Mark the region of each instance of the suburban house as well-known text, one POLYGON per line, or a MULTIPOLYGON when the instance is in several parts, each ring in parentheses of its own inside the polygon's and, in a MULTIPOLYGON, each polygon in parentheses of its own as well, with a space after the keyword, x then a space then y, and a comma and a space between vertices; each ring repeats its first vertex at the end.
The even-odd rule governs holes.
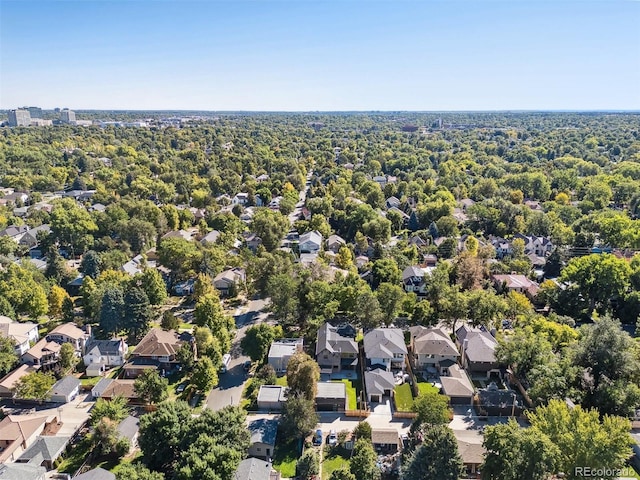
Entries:
POLYGON ((208 245, 215 244, 220 236, 220 232, 216 230, 212 230, 212 231, 206 234, 199 242, 203 245, 208 245))
POLYGON ((319 232, 314 230, 315 231, 310 231, 300 235, 299 240, 299 249, 300 253, 318 253, 322 246, 322 236, 319 232))
POLYGON ((9 237, 18 243, 21 238, 29 229, 29 225, 11 225, 0 231, 0 237, 5 236, 9 237))
POLYGON ((36 466, 42 466, 49 470, 53 469, 56 461, 63 453, 69 442, 72 437, 46 436, 40 436, 19 458, 15 463, 24 463, 36 466))
POLYGON ((394 453, 398 451, 400 447, 400 437, 397 429, 393 428, 379 428, 377 429, 372 429, 371 439, 374 449, 379 453, 394 453))
POLYGON ((457 363, 448 368, 447 376, 440 376, 439 380, 442 386, 442 393, 448 397, 449 397, 451 404, 455 404, 472 405, 475 393, 475 390, 465 370, 461 368, 457 363))
POLYGON ((347 410, 348 405, 347 400, 346 385, 342 382, 317 382, 317 391, 315 399, 316 410, 321 411, 339 411, 341 412, 347 410))
POLYGON ((168 239, 181 239, 189 241, 191 241, 193 236, 192 233, 186 230, 180 229, 180 230, 168 232, 161 237, 161 240, 168 239))
POLYGON ((222 296, 227 296, 236 288, 245 284, 246 280, 246 271, 242 268, 235 267, 224 271, 217 275, 213 280, 214 287, 219 291, 222 296))
POLYGON ((23 363, 46 369, 51 366, 57 364, 60 357, 60 350, 63 346, 55 342, 48 342, 46 338, 39 341, 24 354, 20 360, 23 363))
POLYGON ((30 347, 30 342, 35 342, 39 340, 38 325, 30 322, 14 322, 11 318, 4 316, 0 316, 0 336, 6 337, 13 340, 16 354, 20 356, 27 352, 30 347))
POLYGON ((125 438, 129 441, 130 447, 130 451, 133 451, 135 449, 139 431, 139 419, 133 416, 129 415, 118 424, 117 430, 121 438, 125 438))
POLYGON ((50 225, 44 224, 37 227, 27 230, 22 236, 19 241, 19 244, 27 247, 30 249, 36 247, 39 243, 38 236, 42 236, 50 234, 50 225))
POLYGON ((481 443, 473 443, 463 440, 457 439, 458 451, 462 460, 464 471, 469 478, 475 478, 479 473, 480 468, 484 461, 485 449, 481 443))
POLYGON ((510 292, 515 291, 524 294, 531 299, 535 298, 539 290, 538 284, 529 279, 525 276, 520 274, 496 274, 491 276, 491 279, 497 292, 510 292))
POLYGON ((92 339, 87 343, 86 352, 82 359, 86 368, 86 375, 92 377, 101 375, 107 368, 120 366, 124 365, 128 347, 124 339, 102 340, 98 340, 92 339))
POLYGON ((401 202, 397 197, 393 196, 390 197, 385 200, 385 204, 387 209, 395 208, 399 208, 401 204, 401 202))
POLYGON ((239 205, 244 206, 248 205, 249 201, 249 195, 248 193, 244 193, 240 192, 242 193, 237 193, 233 198, 231 202, 234 205, 239 205))
POLYGON ((51 331, 46 337, 47 340, 62 344, 65 343, 71 343, 77 352, 84 353, 85 346, 87 342, 91 337, 91 335, 86 333, 74 324, 69 322, 58 326, 51 331))
POLYGON ((485 415, 494 416, 518 416, 522 414, 524 410, 524 406, 518 398, 517 394, 512 390, 498 388, 495 382, 492 382, 485 388, 478 389, 478 400, 480 409, 485 415))
POLYGON ((274 419, 258 419, 249 422, 248 427, 251 436, 250 440, 250 444, 247 456, 265 459, 270 459, 273 455, 276 442, 276 438, 278 426, 278 420, 274 419))
POLYGON ((337 235, 333 234, 328 237, 326 244, 327 250, 337 254, 342 246, 346 245, 346 241, 341 237, 337 235))
POLYGON ((18 479, 21 480, 45 480, 46 473, 46 469, 43 467, 27 464, 9 463, 11 464, 0 464, 0 478, 10 480, 18 479))
MULTIPOLYGON (((117 396, 121 396, 127 399, 130 404, 137 404, 142 403, 135 392, 134 386, 135 380, 127 379, 102 379, 99 383, 103 382, 103 380, 107 380, 108 384, 100 386, 102 391, 97 398, 101 398, 109 401, 117 396)), ((96 390, 97 384, 92 391, 96 390)))
POLYGON ((250 457, 241 461, 234 475, 233 480, 280 480, 280 474, 272 469, 271 463, 254 457, 250 457))
POLYGON ((460 349, 462 366, 473 376, 473 374, 481 374, 489 378, 493 375, 501 376, 501 372, 498 365, 495 355, 495 350, 497 346, 497 340, 486 330, 465 325, 456 330, 456 343, 460 349))
POLYGON ((393 373, 389 371, 378 368, 364 373, 364 381, 366 389, 368 402, 371 403, 379 403, 383 401, 383 397, 387 397, 391 398, 394 392, 395 384, 393 373))
POLYGON ((245 242, 247 246, 247 248, 254 252, 255 252, 260 245, 262 245, 262 239, 254 233, 251 233, 245 237, 245 242))
POLYGON ((404 341, 404 335, 401 329, 393 328, 377 328, 367 333, 364 337, 364 352, 370 366, 372 367, 379 366, 389 371, 392 369, 404 370, 405 362, 405 358, 407 354, 407 348, 404 341))
POLYGON ((337 328, 328 323, 324 323, 318 330, 316 344, 316 360, 322 372, 327 373, 339 372, 344 369, 349 370, 355 370, 358 363, 358 346, 354 339, 340 335, 337 328))
POLYGON ((404 269, 402 273, 402 277, 403 287, 406 292, 413 292, 418 295, 422 295, 426 294, 427 280, 430 275, 431 268, 425 268, 418 265, 409 266, 404 269))
POLYGON ((173 288, 174 293, 178 296, 185 296, 192 295, 194 290, 195 280, 194 278, 176 284, 173 288))
POLYGON ((176 367, 179 363, 176 358, 177 352, 185 342, 191 342, 192 338, 191 334, 184 332, 180 334, 173 330, 165 331, 159 328, 152 328, 139 343, 133 351, 129 360, 123 367, 125 378, 137 378, 145 369, 154 368, 165 370, 171 370, 176 367))
POLYGON ((299 338, 289 339, 285 338, 273 342, 270 347, 268 354, 268 363, 274 368, 277 373, 281 373, 285 372, 290 358, 296 353, 303 351, 303 338, 299 338))
POLYGON ((510 242, 503 238, 499 237, 491 237, 490 240, 491 244, 496 251, 496 258, 501 259, 512 254, 513 253, 512 248, 510 242))
POLYGON ((81 474, 74 476, 72 480, 116 480, 115 474, 104 469, 100 467, 98 467, 81 474))
POLYGON ((539 257, 546 257, 550 255, 554 247, 553 243, 549 237, 529 235, 523 235, 518 233, 514 235, 513 240, 520 239, 525 243, 524 250, 525 255, 533 254, 539 257))
POLYGON ((14 461, 33 443, 43 430, 46 424, 47 417, 34 417, 22 418, 14 416, 6 416, 0 423, 0 464, 14 461))
POLYGON ((67 403, 73 400, 78 395, 80 387, 80 380, 73 376, 67 376, 55 382, 50 392, 50 401, 58 403, 67 403))
POLYGON ((0 398, 14 398, 14 388, 17 382, 22 378, 28 374, 37 371, 37 368, 28 365, 23 364, 18 367, 3 377, 0 381, 0 398))
POLYGON ((440 328, 428 328, 421 326, 414 326, 409 329, 411 334, 411 345, 416 369, 428 370, 432 373, 437 373, 441 375, 446 375, 449 368, 453 365, 457 363, 460 356, 455 344, 446 332, 440 328))
POLYGON ((261 385, 257 398, 257 405, 259 410, 272 411, 281 411, 286 400, 287 387, 278 385, 261 385))

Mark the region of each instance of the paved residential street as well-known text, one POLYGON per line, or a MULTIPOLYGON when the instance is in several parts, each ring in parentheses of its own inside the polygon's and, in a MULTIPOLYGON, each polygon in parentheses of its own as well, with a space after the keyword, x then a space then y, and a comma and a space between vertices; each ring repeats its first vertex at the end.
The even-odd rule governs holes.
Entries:
POLYGON ((219 410, 228 405, 237 405, 240 403, 242 394, 247 377, 246 373, 243 368, 243 363, 250 358, 242 354, 240 347, 240 343, 246 332, 247 328, 256 323, 263 322, 266 318, 267 314, 261 311, 265 306, 267 301, 263 299, 256 300, 251 300, 244 306, 238 309, 234 316, 237 330, 231 351, 232 358, 228 367, 227 373, 219 374, 219 383, 218 387, 214 388, 207 398, 206 407, 215 410, 219 410))

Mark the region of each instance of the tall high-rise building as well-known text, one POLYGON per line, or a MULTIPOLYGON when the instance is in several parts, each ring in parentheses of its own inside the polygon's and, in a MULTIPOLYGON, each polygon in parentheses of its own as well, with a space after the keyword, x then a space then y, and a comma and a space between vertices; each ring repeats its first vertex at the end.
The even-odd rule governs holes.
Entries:
POLYGON ((65 108, 65 109, 61 110, 60 114, 60 118, 62 122, 67 123, 75 123, 76 121, 76 117, 75 112, 65 108))
POLYGON ((16 109, 8 111, 8 120, 10 126, 29 126, 31 122, 31 119, 29 111, 25 109, 16 109))
POLYGON ((29 111, 31 119, 42 119, 43 115, 42 108, 38 107, 27 107, 28 112, 29 111))

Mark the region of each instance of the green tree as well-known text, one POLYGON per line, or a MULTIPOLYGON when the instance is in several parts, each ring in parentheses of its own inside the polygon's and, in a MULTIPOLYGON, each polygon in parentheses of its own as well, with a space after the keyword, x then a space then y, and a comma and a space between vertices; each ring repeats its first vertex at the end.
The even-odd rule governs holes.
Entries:
POLYGON ((26 400, 36 400, 41 402, 49 398, 51 388, 52 388, 55 382, 55 377, 50 373, 35 371, 24 376, 16 382, 13 389, 15 398, 26 400))
POLYGON ((112 336, 117 334, 123 327, 123 317, 125 313, 125 303, 122 290, 118 287, 109 287, 104 293, 101 300, 99 321, 101 330, 107 336, 112 336))
POLYGON ((70 368, 76 363, 77 359, 74 347, 69 343, 65 343, 61 346, 60 353, 60 366, 65 370, 70 368))
POLYGON ((587 313, 589 317, 596 308, 602 312, 609 310, 609 302, 611 298, 621 297, 629 286, 631 270, 628 262, 609 254, 594 254, 581 257, 572 258, 562 272, 559 281, 575 285, 575 292, 589 302, 589 309, 587 313))
POLYGON ((396 318, 400 310, 405 294, 403 290, 399 285, 395 285, 387 283, 380 284, 375 293, 381 308, 382 314, 382 320, 386 325, 390 325, 396 318))
MULTIPOLYGON (((615 470, 623 467, 626 461, 631 455, 631 448, 632 440, 629 433, 630 427, 629 420, 614 416, 604 415, 601 419, 598 410, 583 410, 579 405, 571 410, 563 400, 551 400, 548 405, 539 407, 535 411, 527 414, 533 428, 547 436, 558 449, 560 453, 558 460, 558 470, 565 473, 567 478, 571 480, 578 480, 583 477, 575 467, 589 466, 595 470, 604 469, 615 470)), ((615 477, 606 475, 602 478, 611 479, 615 477)))
POLYGON ((129 288, 124 297, 123 302, 124 308, 122 318, 122 327, 127 330, 130 337, 134 339, 138 339, 142 338, 149 328, 153 316, 149 300, 144 290, 140 288, 129 288))
POLYGON ((297 279, 288 274, 283 273, 275 275, 268 279, 267 284, 267 291, 271 298, 271 310, 275 318, 282 325, 287 326, 296 324, 298 319, 300 304, 298 294, 300 285, 297 279))
POLYGON ((14 343, 13 339, 0 335, 0 377, 2 377, 11 371, 18 361, 18 357, 15 351, 14 343))
POLYGON ((231 341, 229 333, 233 330, 234 326, 233 318, 225 314, 217 292, 213 293, 207 293, 197 302, 194 312, 194 319, 197 326, 207 326, 219 341, 221 346, 224 351, 228 351, 231 345, 231 341))
POLYGON ((403 477, 407 480, 458 480, 462 472, 463 463, 458 451, 458 444, 452 430, 445 426, 435 426, 424 429, 423 442, 412 454, 403 470, 403 477))
POLYGON ((80 272, 86 276, 90 277, 95 280, 99 275, 101 271, 101 259, 97 252, 93 250, 89 250, 83 255, 82 260, 80 266, 80 272))
POLYGON ((114 471, 117 480, 165 480, 164 474, 159 472, 153 472, 143 465, 139 463, 132 464, 130 463, 123 463, 118 465, 114 471))
POLYGON ((241 452, 234 448, 217 444, 216 439, 203 435, 199 435, 188 447, 182 454, 179 460, 176 472, 176 480, 183 480, 199 479, 206 480, 233 480, 235 476, 235 472, 243 456, 241 452))
POLYGON ((178 317, 174 313, 173 311, 169 310, 165 310, 162 315, 161 326, 163 330, 176 330, 179 326, 180 322, 178 317))
POLYGON ((159 271, 152 268, 146 268, 139 277, 141 284, 140 286, 147 296, 151 305, 161 305, 167 299, 167 291, 165 283, 159 271))
POLYGON ((551 442, 548 436, 533 428, 522 428, 515 420, 510 419, 508 423, 488 426, 485 431, 483 444, 487 452, 482 469, 482 478, 490 480, 547 480, 555 471, 560 452, 557 446, 551 442))
POLYGON ((340 469, 334 470, 329 478, 329 480, 357 480, 355 476, 345 467, 341 467, 340 469))
POLYGON ((296 464, 296 477, 302 480, 307 480, 314 478, 319 474, 320 462, 317 452, 313 449, 307 449, 298 460, 296 464))
POLYGON ((265 208, 262 208, 257 210, 253 217, 251 228, 262 240, 262 244, 268 252, 274 250, 279 246, 280 242, 289 229, 290 225, 288 219, 282 213, 265 208))
POLYGON ((280 428, 285 436, 295 439, 303 438, 311 432, 318 422, 319 418, 315 410, 314 400, 310 400, 299 394, 293 394, 288 396, 283 408, 283 412, 280 424, 280 428))
POLYGON ((192 374, 191 381, 198 391, 205 393, 207 392, 218 383, 218 375, 215 367, 211 359, 205 356, 199 359, 195 366, 192 374))
POLYGON ((372 435, 372 427, 368 422, 364 421, 360 421, 354 429, 353 434, 356 439, 362 438, 371 441, 372 435))
POLYGON ((427 392, 420 395, 414 402, 413 409, 417 415, 414 423, 417 427, 422 424, 431 425, 441 425, 449 422, 449 402, 447 397, 436 392, 427 392))
POLYGON ((103 418, 94 426, 94 432, 90 438, 94 446, 92 451, 96 451, 101 455, 105 456, 114 455, 118 458, 122 457, 130 450, 130 443, 128 439, 121 436, 117 427, 117 423, 107 418, 103 418))
POLYGON ((89 213, 72 199, 67 198, 61 200, 56 203, 51 213, 50 219, 51 235, 63 245, 70 247, 74 255, 83 252, 94 243, 93 234, 98 231, 98 227, 89 213))
POLYGON ((381 472, 377 465, 377 455, 372 446, 370 440, 362 438, 355 443, 351 459, 350 468, 352 474, 358 479, 380 480, 381 472))
POLYGON ((291 357, 287 365, 287 383, 292 394, 300 394, 310 401, 314 401, 317 391, 317 383, 320 378, 320 369, 317 363, 307 354, 302 352, 298 352, 291 357))
POLYGON ((124 396, 117 395, 110 400, 105 400, 101 398, 98 399, 91 410, 90 415, 90 421, 91 425, 96 425, 102 418, 107 418, 115 422, 119 422, 128 416, 129 412, 127 400, 124 396))
POLYGON ((195 359, 194 351, 191 342, 184 342, 178 350, 176 354, 176 358, 182 367, 188 370, 192 369, 195 359))
POLYGON ((241 347, 243 352, 250 357, 253 362, 263 362, 273 341, 283 336, 282 328, 278 326, 273 326, 266 323, 259 323, 248 328, 244 336, 241 341, 241 347))
POLYGON ((137 396, 149 404, 153 404, 161 402, 167 398, 168 394, 167 395, 168 380, 161 377, 156 369, 145 369, 141 375, 134 381, 134 390, 137 396))

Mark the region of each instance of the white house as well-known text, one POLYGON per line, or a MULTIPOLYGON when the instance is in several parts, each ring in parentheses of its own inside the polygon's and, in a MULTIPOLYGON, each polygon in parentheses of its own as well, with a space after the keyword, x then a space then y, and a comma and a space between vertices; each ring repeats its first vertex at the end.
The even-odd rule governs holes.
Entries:
POLYGON ((315 231, 310 231, 300 235, 299 240, 299 249, 300 253, 317 253, 320 251, 322 244, 322 236, 319 232, 314 230, 315 231))
POLYGON ((286 371, 289 360, 294 354, 303 351, 303 338, 295 338, 293 339, 281 339, 273 342, 270 347, 268 355, 268 363, 274 368, 277 373, 281 373, 286 371))
POLYGON ((247 193, 238 193, 233 197, 232 202, 233 205, 238 205, 245 206, 248 204, 249 200, 249 194, 247 193))
POLYGON ((404 269, 402 273, 402 277, 403 287, 406 292, 413 292, 420 296, 426 294, 427 280, 431 273, 433 267, 424 268, 420 266, 415 265, 413 266, 409 266, 404 269))
POLYGON ((20 357, 30 349, 30 342, 37 342, 39 338, 38 325, 30 322, 14 322, 11 318, 4 316, 0 316, 0 336, 8 337, 14 341, 15 351, 20 357))
POLYGON ((86 343, 91 337, 91 335, 86 333, 74 324, 69 322, 58 326, 51 331, 47 336, 47 340, 62 344, 63 343, 71 343, 77 352, 84 353, 86 343))
POLYGON ((101 375, 107 368, 111 367, 122 366, 125 362, 125 357, 129 347, 123 339, 114 339, 112 340, 90 340, 86 347, 86 352, 83 357, 83 361, 86 367, 86 375, 90 377, 101 375))
POLYGON ((367 333, 364 337, 364 352, 370 366, 379 366, 388 371, 395 369, 404 370, 405 362, 407 351, 402 330, 397 328, 377 328, 367 333))

